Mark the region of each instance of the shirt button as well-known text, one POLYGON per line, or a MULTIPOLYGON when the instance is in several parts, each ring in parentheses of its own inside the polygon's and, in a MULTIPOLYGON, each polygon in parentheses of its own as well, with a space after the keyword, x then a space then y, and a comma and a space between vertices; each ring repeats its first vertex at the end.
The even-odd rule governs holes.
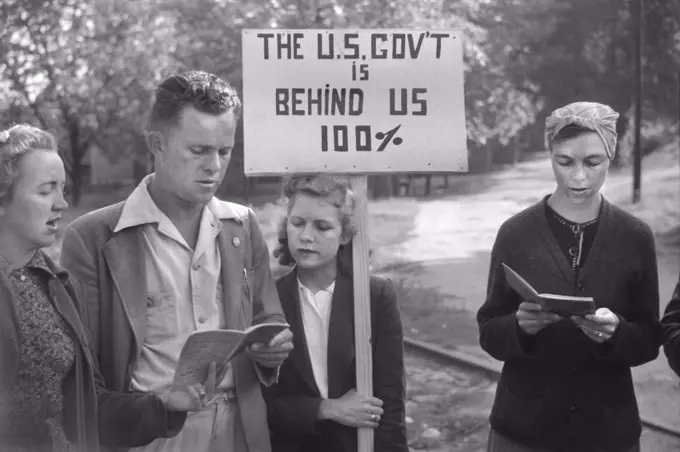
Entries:
POLYGON ((575 406, 571 406, 570 410, 573 414, 574 413, 577 411, 577 407, 575 406))
POLYGON ((196 263, 196 264, 193 265, 193 270, 196 271, 200 269, 200 265, 196 263))
POLYGON ((205 315, 201 315, 200 317, 199 315, 198 322, 202 324, 206 322, 207 318, 205 315))

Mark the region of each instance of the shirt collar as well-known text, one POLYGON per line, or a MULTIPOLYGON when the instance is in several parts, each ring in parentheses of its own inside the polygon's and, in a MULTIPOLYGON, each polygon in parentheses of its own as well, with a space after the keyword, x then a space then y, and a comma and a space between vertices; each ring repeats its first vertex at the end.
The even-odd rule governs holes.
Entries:
MULTIPOLYGON (((22 271, 28 269, 37 270, 45 272, 51 277, 57 277, 63 281, 67 278, 68 273, 53 263, 49 262, 42 251, 37 251, 24 266, 16 269, 13 271, 22 271)), ((9 268, 9 264, 4 257, 0 255, 0 269, 7 275, 13 272, 9 268)))
MULTIPOLYGON (((321 292, 327 292, 331 294, 333 294, 335 285, 335 281, 333 281, 328 287, 324 289, 321 289, 316 293, 321 292)), ((298 285, 301 289, 306 290, 313 294, 315 294, 308 287, 301 282, 299 278, 297 278, 298 285)))
MULTIPOLYGON (((148 186, 155 177, 155 173, 151 173, 144 178, 126 200, 120 217, 114 229, 114 234, 126 228, 156 223, 161 225, 167 218, 150 196, 148 186)), ((221 201, 214 196, 206 205, 210 210, 216 219, 223 220, 237 218, 236 214, 229 204, 221 201)))

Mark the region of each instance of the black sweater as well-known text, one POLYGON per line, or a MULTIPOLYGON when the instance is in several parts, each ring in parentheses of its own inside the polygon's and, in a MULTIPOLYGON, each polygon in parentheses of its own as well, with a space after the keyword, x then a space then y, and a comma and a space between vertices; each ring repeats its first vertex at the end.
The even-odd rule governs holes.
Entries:
POLYGON ((644 222, 603 200, 598 228, 586 261, 576 277, 552 233, 546 216, 545 199, 505 221, 499 230, 492 252, 486 300, 477 315, 482 349, 504 363, 490 419, 493 428, 502 435, 519 443, 555 451, 621 451, 631 447, 640 439, 641 426, 630 368, 654 360, 658 355, 663 335, 659 319, 659 299, 656 255, 652 231, 644 222), (605 344, 594 343, 567 318, 531 336, 521 333, 515 315, 521 300, 505 281, 501 262, 511 266, 540 292, 594 297, 597 307, 606 307, 619 316, 620 323, 615 335, 605 344))
POLYGON ((680 278, 679 278, 670 301, 666 307, 662 321, 661 320, 665 332, 664 351, 670 366, 675 373, 680 376, 680 278))

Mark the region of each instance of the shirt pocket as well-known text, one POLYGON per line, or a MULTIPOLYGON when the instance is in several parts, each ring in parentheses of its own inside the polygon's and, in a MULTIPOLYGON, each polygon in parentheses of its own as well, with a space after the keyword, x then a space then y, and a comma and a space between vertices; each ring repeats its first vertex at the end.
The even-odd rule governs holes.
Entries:
POLYGON ((176 336, 178 332, 177 302, 175 296, 171 293, 148 293, 146 298, 147 306, 147 332, 145 342, 146 345, 153 345, 176 336))

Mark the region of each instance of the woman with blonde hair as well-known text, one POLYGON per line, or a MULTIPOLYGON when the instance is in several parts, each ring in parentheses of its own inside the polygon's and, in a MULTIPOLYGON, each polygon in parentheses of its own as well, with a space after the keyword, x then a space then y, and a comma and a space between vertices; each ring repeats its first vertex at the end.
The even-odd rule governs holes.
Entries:
POLYGON ((271 436, 272 452, 353 452, 357 450, 357 428, 374 428, 374 452, 408 452, 405 422, 405 385, 402 326, 394 287, 390 280, 370 276, 370 292, 374 398, 356 392, 352 259, 352 239, 356 232, 354 213, 356 198, 346 179, 322 175, 293 177, 285 186, 284 193, 289 203, 279 234, 279 245, 274 254, 282 265, 294 267, 276 282, 281 303, 294 336, 294 350, 281 368, 278 383, 265 390, 271 436))
POLYGON ((187 411, 200 405, 195 388, 170 394, 166 401, 152 395, 114 393, 104 390, 81 315, 78 284, 42 250, 54 244, 62 214, 69 207, 64 198, 65 172, 53 135, 29 125, 18 125, 0 133, 0 451, 9 452, 98 452, 99 444, 128 447, 150 442, 155 436, 165 437, 182 427, 187 411))
POLYGON ((556 110, 546 119, 546 134, 556 185, 554 192, 506 221, 499 230, 492 250, 486 300, 477 315, 482 349, 504 363, 490 417, 491 429, 488 448, 489 452, 549 452, 566 451, 593 452, 639 452, 641 423, 630 369, 656 359, 662 340, 662 331, 659 320, 659 298, 654 236, 649 226, 639 219, 608 202, 600 192, 616 149, 616 124, 619 114, 606 105, 590 102, 576 102, 556 110), (596 312, 584 316, 563 315, 545 310, 540 305, 522 299, 508 284, 502 263, 508 265, 539 292, 594 298, 596 312))

